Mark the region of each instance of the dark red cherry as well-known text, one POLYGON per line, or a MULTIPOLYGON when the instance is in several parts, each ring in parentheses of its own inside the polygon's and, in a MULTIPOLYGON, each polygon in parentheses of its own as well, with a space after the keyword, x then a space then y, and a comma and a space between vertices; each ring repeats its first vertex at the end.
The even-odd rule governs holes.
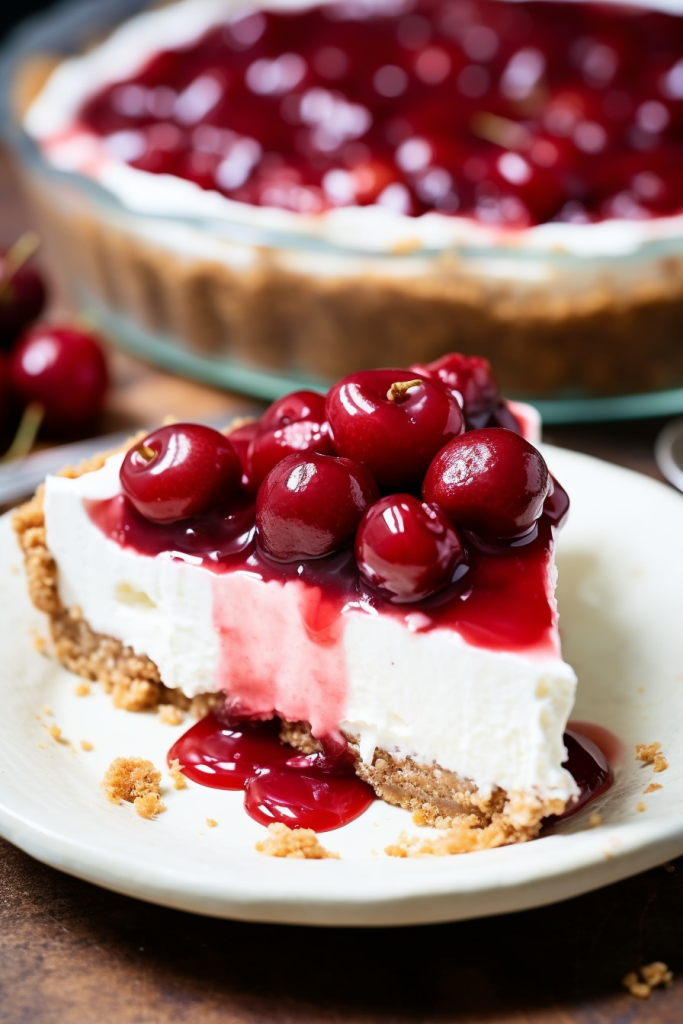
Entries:
POLYGON ((460 537, 444 512, 436 506, 425 503, 408 494, 398 494, 384 497, 370 507, 363 517, 356 536, 355 549, 357 563, 363 576, 395 602, 416 601, 434 594, 450 583, 457 567, 465 562, 466 555, 460 537))
POLYGON ((9 250, 0 252, 0 345, 8 347, 23 329, 36 320, 44 308, 46 300, 46 290, 41 275, 30 263, 22 261, 21 246, 24 237, 28 240, 29 236, 25 235, 9 250))
POLYGON ((556 479, 551 474, 548 494, 545 501, 543 511, 555 528, 560 529, 564 526, 568 516, 570 507, 570 500, 568 494, 556 479))
POLYGON ((260 421, 261 430, 277 429, 290 423, 302 420, 309 420, 322 424, 325 419, 325 396, 316 392, 303 390, 288 394, 277 400, 265 411, 260 421))
POLYGON ((12 388, 23 401, 40 403, 45 410, 44 425, 51 430, 66 432, 87 428, 93 425, 101 411, 109 380, 106 361, 101 344, 93 334, 75 328, 49 324, 41 324, 29 329, 21 337, 11 353, 9 371, 12 388))
POLYGON ((432 458, 448 441, 462 433, 465 424, 459 404, 443 387, 415 377, 410 371, 398 369, 380 369, 355 373, 343 379, 329 390, 326 407, 337 453, 366 465, 380 486, 388 488, 407 488, 420 482, 432 458))
POLYGON ((309 420, 296 420, 286 423, 277 429, 272 429, 259 433, 250 443, 248 453, 249 478, 253 486, 258 486, 274 466, 288 455, 298 452, 316 452, 320 454, 334 455, 335 451, 326 423, 316 422, 309 420))
POLYGON ((314 453, 301 453, 287 456, 268 475, 259 488, 256 507, 256 521, 262 546, 275 559, 283 561, 322 557, 336 550, 352 538, 365 511, 378 497, 377 485, 366 468, 347 459, 314 453))
POLYGON ((240 488, 242 471, 238 454, 229 439, 218 431, 203 425, 181 423, 162 427, 154 431, 128 451, 121 466, 120 477, 123 491, 140 514, 154 522, 169 523, 202 513, 223 502, 240 488))
POLYGON ((485 425, 500 401, 500 393, 492 373, 489 361, 479 356, 468 356, 457 353, 452 353, 430 363, 411 366, 410 371, 430 379, 438 379, 458 400, 462 407, 468 429, 474 429, 485 425))
POLYGON ((253 421, 244 423, 230 432, 228 436, 239 457, 242 467, 242 483, 245 488, 251 489, 251 482, 249 473, 250 469, 248 455, 250 445, 252 441, 261 431, 261 423, 259 419, 253 421))
POLYGON ((549 492, 549 473, 543 457, 533 446, 518 434, 503 428, 486 428, 472 431, 450 442, 433 460, 427 472, 422 489, 423 500, 441 505, 451 521, 489 540, 508 539, 523 535, 531 529, 543 511, 543 504, 549 492))

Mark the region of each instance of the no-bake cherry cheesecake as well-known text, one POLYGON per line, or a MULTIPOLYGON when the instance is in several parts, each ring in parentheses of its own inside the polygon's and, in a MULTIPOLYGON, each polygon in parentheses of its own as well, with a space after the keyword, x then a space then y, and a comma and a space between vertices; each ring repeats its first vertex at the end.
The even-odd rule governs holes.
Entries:
POLYGON ((33 602, 50 616, 54 652, 66 667, 103 683, 119 705, 136 711, 171 701, 207 714, 168 753, 190 778, 209 786, 245 789, 246 808, 259 822, 280 821, 324 831, 357 817, 375 796, 414 811, 422 824, 466 823, 483 847, 534 838, 546 816, 562 814, 608 782, 608 766, 590 743, 565 731, 577 680, 561 657, 555 598, 554 540, 568 510, 568 498, 535 446, 539 422, 531 409, 502 401, 484 360, 451 355, 431 365, 358 372, 338 382, 326 395, 299 391, 277 401, 260 418, 225 434, 197 424, 170 423, 79 470, 55 476, 15 518, 33 602))
POLYGON ((492 358, 507 394, 603 394, 673 386, 683 380, 683 135, 683 18, 676 12, 613 3, 414 0, 309 4, 293 0, 265 9, 228 0, 187 0, 131 19, 93 51, 59 65, 29 109, 24 123, 48 166, 97 182, 119 205, 46 172, 25 175, 67 293, 205 353, 221 353, 244 365, 311 374, 328 381, 354 369, 432 360, 455 346, 492 358))

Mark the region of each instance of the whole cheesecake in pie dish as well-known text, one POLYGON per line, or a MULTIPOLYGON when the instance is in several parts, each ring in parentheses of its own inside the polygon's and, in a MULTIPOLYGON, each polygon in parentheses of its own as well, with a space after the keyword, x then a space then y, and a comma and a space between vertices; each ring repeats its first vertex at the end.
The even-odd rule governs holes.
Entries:
MULTIPOLYGON (((185 0, 131 18, 90 51, 59 63, 23 114, 22 175, 43 229, 53 268, 74 303, 92 309, 111 328, 226 361, 230 366, 275 371, 271 398, 287 373, 326 383, 359 368, 433 360, 455 347, 491 358, 506 393, 518 396, 605 395, 674 387, 683 382, 683 186, 683 19, 675 11, 626 5, 538 0, 382 0, 309 4, 288 0, 263 9, 226 0, 185 0)), ((248 373, 239 378, 241 386, 256 386, 248 373)))
MULTIPOLYGON (((555 595, 554 538, 568 511, 568 498, 535 446, 539 422, 531 408, 501 400, 485 361, 451 354, 434 364, 354 373, 327 393, 297 392, 275 402, 261 418, 223 433, 194 424, 169 424, 88 465, 47 479, 44 488, 14 516, 33 601, 50 619, 53 652, 65 666, 113 691, 115 704, 135 711, 172 703, 207 715, 171 751, 191 778, 208 785, 246 789, 247 808, 259 821, 278 820, 287 786, 298 815, 305 802, 299 790, 314 768, 344 787, 344 807, 331 806, 320 831, 360 813, 374 795, 412 811, 421 824, 466 824, 483 847, 535 838, 544 818, 577 806, 587 795, 564 763, 574 750, 605 783, 583 740, 565 732, 575 693, 575 673, 561 658, 555 595), (235 736, 249 748, 234 757, 235 736)), ((315 818, 324 802, 317 779, 315 818)))

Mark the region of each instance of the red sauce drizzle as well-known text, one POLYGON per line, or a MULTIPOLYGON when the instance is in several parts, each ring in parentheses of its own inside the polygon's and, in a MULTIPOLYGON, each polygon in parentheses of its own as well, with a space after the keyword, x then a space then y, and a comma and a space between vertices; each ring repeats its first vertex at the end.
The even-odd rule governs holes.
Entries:
POLYGON ((293 828, 310 828, 318 832, 326 832, 348 824, 365 811, 375 798, 374 790, 355 775, 352 757, 345 744, 325 743, 323 754, 301 755, 279 741, 279 721, 255 722, 210 714, 189 729, 173 746, 168 754, 168 763, 178 758, 186 776, 199 784, 213 788, 245 791, 245 809, 252 818, 264 825, 279 821, 293 828))
POLYGON ((105 138, 113 156, 147 172, 173 174, 242 202, 314 214, 334 206, 380 204, 413 216, 430 211, 470 216, 486 224, 517 227, 557 220, 581 223, 613 217, 632 219, 672 214, 683 208, 683 17, 619 4, 429 0, 404 4, 337 3, 297 12, 253 12, 211 29, 197 43, 157 54, 133 78, 108 86, 87 102, 78 118, 87 129, 105 138))

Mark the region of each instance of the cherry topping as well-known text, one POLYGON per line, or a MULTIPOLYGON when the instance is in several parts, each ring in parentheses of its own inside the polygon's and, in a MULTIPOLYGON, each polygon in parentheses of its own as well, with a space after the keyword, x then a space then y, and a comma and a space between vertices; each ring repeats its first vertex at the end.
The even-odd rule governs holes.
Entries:
POLYGON ((462 408, 468 430, 485 426, 501 401, 498 387, 492 373, 489 361, 479 356, 468 356, 457 353, 452 353, 428 364, 410 366, 411 371, 429 379, 438 379, 458 401, 462 408))
POLYGON ((162 427, 154 431, 127 452, 121 467, 120 476, 123 491, 140 514, 153 521, 163 523, 175 522, 207 511, 214 505, 225 502, 240 488, 241 466, 237 453, 228 438, 218 431, 203 425, 182 423, 162 427))
POLYGON ((465 425, 459 403, 439 385, 418 378, 408 370, 380 369, 355 373, 343 379, 330 389, 327 400, 327 415, 332 429, 335 446, 339 454, 367 466, 380 486, 388 488, 408 488, 419 483, 433 456, 450 440, 462 433, 465 425))
POLYGON ((251 489, 250 468, 248 454, 250 445, 253 440, 261 431, 261 421, 251 421, 243 424, 230 432, 229 438, 239 457, 242 467, 242 483, 245 488, 251 489))
POLYGON ((316 452, 320 454, 334 455, 335 451, 326 423, 304 419, 288 422, 276 429, 270 429, 258 434, 249 445, 248 454, 249 478, 252 485, 258 486, 274 466, 288 455, 298 452, 316 452))
POLYGON ((457 568, 465 562, 465 552, 457 532, 444 512, 436 506, 427 504, 408 494, 398 494, 382 498, 368 509, 358 529, 355 547, 356 559, 361 573, 388 598, 396 602, 415 601, 432 595, 450 583, 457 568))
POLYGON ((44 424, 49 429, 66 432, 87 428, 93 425, 101 411, 109 380, 106 361, 101 345, 94 335, 79 329, 43 323, 31 328, 22 335, 10 356, 9 375, 13 389, 25 402, 37 402, 44 407, 44 424))
POLYGON ((262 483, 257 495, 256 520, 262 546, 275 559, 286 562, 309 558, 317 558, 332 553, 352 538, 366 509, 378 496, 377 485, 366 468, 347 459, 309 452, 289 455, 275 466, 262 483))
POLYGON ((302 390, 288 394, 277 400, 267 409, 261 418, 260 423, 261 430, 277 429, 291 423, 303 420, 309 420, 322 424, 325 419, 325 396, 315 392, 302 390))
POLYGON ((26 233, 9 250, 0 252, 0 344, 7 347, 26 326, 38 318, 45 305, 46 291, 42 278, 36 269, 26 261, 37 247, 38 239, 31 233, 26 233))
POLYGON ((524 535, 530 530, 541 515, 550 485, 548 469, 542 455, 521 436, 505 428, 486 428, 472 431, 450 442, 433 460, 426 474, 422 491, 423 500, 439 504, 453 522, 488 540, 510 539, 524 535))

